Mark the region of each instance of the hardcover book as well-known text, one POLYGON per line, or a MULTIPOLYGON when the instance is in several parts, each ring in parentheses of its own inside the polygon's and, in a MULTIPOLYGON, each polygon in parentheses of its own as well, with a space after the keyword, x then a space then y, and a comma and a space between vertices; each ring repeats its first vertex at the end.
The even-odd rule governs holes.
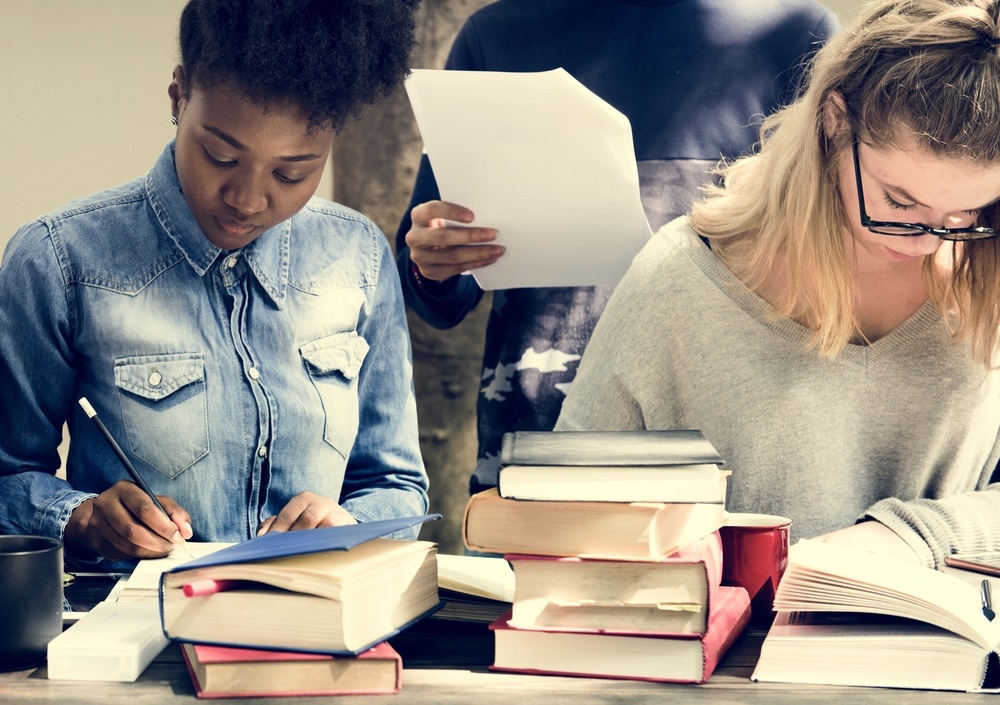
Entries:
POLYGON ((565 465, 586 466, 655 466, 721 464, 723 460, 714 447, 699 430, 644 430, 640 431, 602 431, 562 432, 520 431, 508 433, 503 436, 500 459, 501 466, 516 465, 541 466, 565 465))
POLYGON ((187 643, 180 644, 181 651, 198 698, 209 698, 363 695, 372 694, 396 694, 402 685, 402 659, 389 643, 383 642, 354 656, 341 656, 235 648, 187 643))
POLYGON ((159 593, 160 615, 164 633, 171 639, 228 646, 354 655, 389 637, 439 606, 435 545, 431 542, 380 538, 434 516, 268 534, 175 567, 161 575, 159 593))
POLYGON ((500 495, 506 498, 529 500, 568 501, 702 503, 724 504, 729 473, 714 465, 662 466, 524 466, 514 465, 500 468, 498 485, 500 495))
POLYGON ((517 432, 504 434, 498 485, 500 495, 507 498, 532 500, 573 501, 703 503, 725 503, 728 472, 720 469, 721 457, 700 431, 659 431, 585 432, 517 432))
POLYGON ((970 581, 928 568, 822 542, 802 540, 791 549, 789 563, 775 596, 776 617, 763 645, 752 679, 762 681, 968 691, 1000 688, 1000 669, 996 651, 1000 642, 1000 620, 996 620, 990 602, 991 589, 982 586, 983 575, 970 581))
POLYGON ((708 616, 721 582, 722 550, 719 532, 713 532, 678 552, 658 561, 623 561, 520 555, 507 555, 516 576, 514 599, 509 623, 512 627, 631 633, 674 633, 703 634, 708 625, 708 616))
POLYGON ((701 636, 687 634, 635 635, 561 631, 542 629, 515 629, 504 617, 493 624, 496 651, 493 669, 518 672, 692 683, 701 683, 707 680, 721 659, 749 622, 750 606, 748 594, 743 588, 722 586, 718 590, 717 599, 711 611, 707 631, 701 636))
POLYGON ((602 502, 524 501, 501 497, 495 487, 472 496, 466 506, 463 524, 463 539, 469 549, 486 553, 646 559, 657 559, 668 555, 719 529, 725 523, 726 513, 723 504, 690 503, 686 504, 636 502, 628 503, 602 502))

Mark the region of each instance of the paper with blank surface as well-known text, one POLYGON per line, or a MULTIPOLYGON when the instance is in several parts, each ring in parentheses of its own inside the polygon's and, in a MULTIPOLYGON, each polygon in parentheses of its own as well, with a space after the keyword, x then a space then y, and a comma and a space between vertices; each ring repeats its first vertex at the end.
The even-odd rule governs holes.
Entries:
POLYGON ((483 289, 577 286, 616 284, 652 233, 642 207, 630 124, 628 119, 561 68, 538 73, 426 70, 413 70, 405 85, 443 200, 470 208, 477 216, 473 224, 498 229, 497 243, 508 249, 497 263, 471 272, 483 289))

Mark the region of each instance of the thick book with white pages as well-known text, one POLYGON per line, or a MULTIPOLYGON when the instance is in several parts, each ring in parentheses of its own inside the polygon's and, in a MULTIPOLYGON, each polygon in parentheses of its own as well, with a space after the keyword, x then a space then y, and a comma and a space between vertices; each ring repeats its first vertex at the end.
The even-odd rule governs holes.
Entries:
POLYGON ((968 579, 871 553, 814 541, 801 541, 791 548, 789 563, 775 596, 776 618, 764 642, 752 679, 761 681, 967 691, 998 689, 1000 682, 997 650, 1000 645, 1000 622, 990 605, 995 580, 978 575, 968 579))

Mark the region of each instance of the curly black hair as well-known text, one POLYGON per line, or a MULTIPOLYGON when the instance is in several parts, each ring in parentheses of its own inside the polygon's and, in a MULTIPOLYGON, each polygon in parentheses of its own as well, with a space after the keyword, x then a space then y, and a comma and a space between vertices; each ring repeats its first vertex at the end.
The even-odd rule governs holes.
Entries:
POLYGON ((361 114, 364 108, 389 94, 407 75, 415 28, 415 12, 420 0, 190 0, 181 13, 179 40, 185 92, 196 86, 207 89, 224 83, 235 85, 248 99, 262 106, 296 104, 306 112, 309 129, 338 129, 361 114))

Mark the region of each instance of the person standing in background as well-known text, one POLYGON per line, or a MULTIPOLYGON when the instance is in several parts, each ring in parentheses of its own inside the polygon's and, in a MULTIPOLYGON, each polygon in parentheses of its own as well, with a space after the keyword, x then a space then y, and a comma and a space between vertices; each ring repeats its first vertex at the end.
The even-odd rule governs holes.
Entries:
MULTIPOLYGON (((562 67, 630 119, 638 164, 642 202, 653 230, 688 210, 720 159, 732 159, 754 147, 759 120, 794 97, 804 61, 840 27, 836 15, 816 0, 531 0, 499 0, 473 13, 458 33, 445 66, 448 70, 541 71, 562 67)), ((614 287, 591 287, 496 290, 487 326, 477 418, 479 443, 477 464, 469 483, 472 493, 497 484, 501 436, 515 430, 551 430, 592 331, 614 287)), ((441 202, 427 155, 422 157, 411 200, 396 234, 397 260, 406 303, 426 322, 442 330, 459 324, 484 296, 473 278, 459 274, 492 263, 504 254, 501 247, 487 244, 496 236, 490 228, 447 225, 445 221, 470 223, 474 215, 461 205, 441 202)))

